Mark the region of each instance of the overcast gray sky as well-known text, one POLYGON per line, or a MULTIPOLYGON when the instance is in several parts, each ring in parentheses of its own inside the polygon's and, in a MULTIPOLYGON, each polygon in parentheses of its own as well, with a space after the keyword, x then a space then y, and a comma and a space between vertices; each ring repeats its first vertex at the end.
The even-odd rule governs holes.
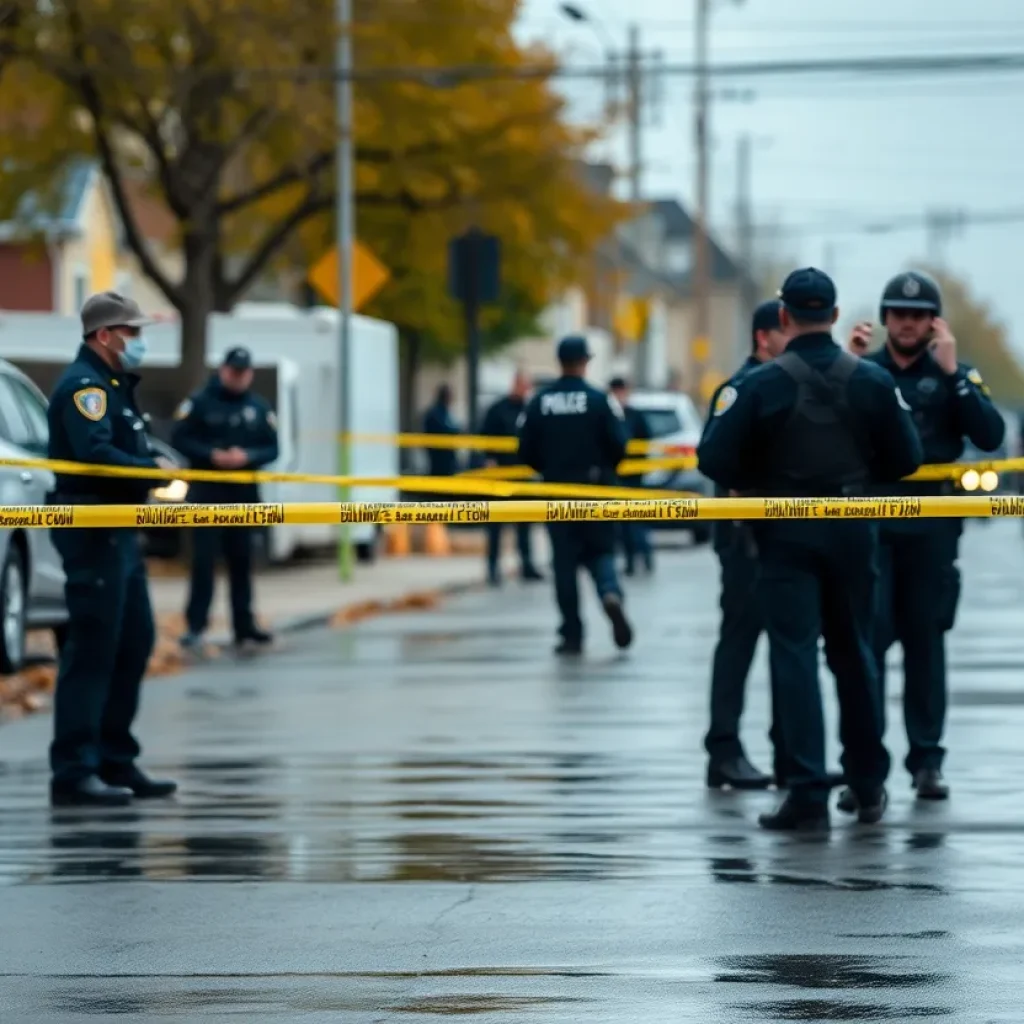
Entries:
MULTIPOLYGON (((755 221, 808 229, 778 237, 780 252, 797 263, 824 266, 835 275, 845 311, 874 306, 885 280, 910 262, 928 257, 928 235, 922 226, 880 236, 864 233, 862 225, 891 220, 923 219, 929 209, 962 209, 970 215, 1018 211, 1019 220, 967 226, 941 248, 947 267, 964 277, 1007 325, 1011 342, 1024 360, 1024 293, 1020 287, 1024 233, 1024 71, 1010 73, 924 74, 913 77, 792 77, 715 83, 712 88, 754 89, 754 99, 716 98, 713 108, 712 228, 729 243, 734 238, 737 140, 746 132, 754 137, 753 193, 755 221)), ((1024 52, 1024 2, 1019 0, 712 0, 711 62, 938 53, 1024 52)), ((572 23, 559 13, 559 0, 525 0, 522 37, 542 38, 572 64, 592 65, 603 60, 603 37, 624 48, 629 22, 639 25, 644 50, 660 49, 668 63, 692 63, 694 0, 575 0, 593 18, 594 26, 572 23)), ((680 77, 663 81, 660 122, 645 129, 646 195, 675 196, 689 205, 693 198, 692 82, 680 77)), ((598 83, 565 86, 581 119, 599 116, 604 91, 598 83)), ((625 143, 620 134, 598 152, 625 166, 625 143)), ((770 247, 772 236, 760 235, 759 244, 770 247)))

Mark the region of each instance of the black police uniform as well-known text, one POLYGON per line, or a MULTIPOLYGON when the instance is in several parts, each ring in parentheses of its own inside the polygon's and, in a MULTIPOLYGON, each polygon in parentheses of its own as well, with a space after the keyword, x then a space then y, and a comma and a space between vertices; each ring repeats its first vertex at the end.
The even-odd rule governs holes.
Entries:
MULTIPOLYGON (((963 520, 938 518, 884 521, 881 525, 881 573, 875 645, 880 685, 884 688, 886 652, 898 640, 903 650, 904 716, 909 748, 905 764, 921 797, 941 798, 949 794, 939 775, 945 752, 941 744, 946 715, 947 689, 944 634, 953 627, 960 593, 960 575, 956 564, 963 520)), ((965 438, 982 451, 993 452, 1004 442, 1005 424, 978 372, 962 362, 954 374, 946 374, 926 349, 909 366, 898 365, 888 345, 864 358, 889 371, 909 406, 922 443, 925 465, 953 463, 963 455, 965 438)), ((920 309, 941 316, 940 292, 928 276, 912 272, 896 276, 884 290, 881 313, 884 322, 885 309, 920 309)), ((952 482, 905 481, 885 489, 892 494, 921 495, 953 492, 952 482)))
MULTIPOLYGON (((51 536, 63 563, 69 620, 66 640, 61 650, 54 705, 54 737, 50 748, 51 790, 54 802, 124 803, 133 796, 164 796, 173 791, 175 784, 147 779, 134 765, 141 749, 131 730, 138 710, 141 684, 156 638, 145 565, 135 530, 118 528, 55 528, 51 536)), ((157 468, 134 395, 139 378, 135 374, 112 369, 88 344, 82 344, 74 361, 58 379, 48 405, 49 458, 148 471, 157 468)), ((57 473, 49 500, 55 504, 145 504, 149 490, 165 481, 154 478, 107 478, 57 473)), ((136 304, 111 292, 91 297, 82 309, 83 333, 89 337, 101 328, 138 327, 145 323, 136 304)))
MULTIPOLYGON (((653 554, 651 545, 649 524, 641 520, 624 521, 619 524, 619 531, 625 557, 625 571, 627 576, 633 576, 635 569, 635 562, 638 556, 643 560, 645 569, 649 572, 653 571, 653 554)), ((646 419, 640 411, 626 404, 623 410, 627 441, 652 441, 651 433, 646 419)), ((644 479, 643 474, 621 476, 621 485, 632 488, 642 488, 644 479)), ((643 457, 635 455, 626 455, 630 459, 643 457)))
MULTIPOLYGON (((621 409, 608 396, 575 375, 564 375, 535 396, 528 405, 519 436, 519 460, 537 471, 547 483, 616 484, 616 467, 625 455, 626 438, 621 409)), ((629 646, 633 635, 622 608, 622 594, 614 564, 615 530, 614 522, 549 522, 557 602, 562 616, 560 653, 578 654, 583 646, 583 624, 579 615, 578 568, 584 566, 591 575, 604 608, 613 625, 613 636, 620 649, 629 646)), ((559 344, 558 359, 565 366, 589 360, 589 349, 583 337, 568 337, 559 344)))
MULTIPOLYGON (((487 411, 480 430, 484 436, 503 437, 517 437, 520 422, 525 413, 526 401, 515 395, 508 395, 496 401, 487 411)), ((538 580, 542 579, 533 562, 530 538, 531 523, 517 523, 515 529, 523 580, 538 580)), ((500 546, 505 524, 491 522, 488 526, 488 551, 487 556, 489 580, 493 584, 500 582, 500 546)), ((520 464, 518 454, 513 452, 496 452, 488 455, 499 466, 511 466, 520 464)))
MULTIPOLYGON (((171 443, 188 459, 192 468, 217 471, 211 453, 236 447, 246 450, 248 462, 241 470, 256 470, 275 461, 280 456, 275 416, 265 399, 251 391, 235 392, 225 387, 215 373, 206 384, 178 407, 171 443)), ((206 630, 214 589, 215 565, 222 552, 228 568, 233 635, 237 644, 249 639, 266 642, 270 636, 257 627, 252 610, 252 555, 253 529, 245 527, 202 527, 194 530, 190 593, 186 609, 187 643, 194 643, 206 630)), ((189 487, 189 500, 199 503, 244 503, 260 501, 258 483, 195 481, 189 487)), ((252 366, 248 350, 236 349, 228 353, 223 363, 244 370, 252 366)))
MULTIPOLYGON (((744 707, 747 679, 765 623, 762 607, 756 596, 759 567, 753 534, 748 524, 719 520, 713 523, 713 545, 720 562, 721 593, 720 598, 721 617, 718 640, 713 657, 710 693, 710 724, 704 742, 708 754, 707 785, 714 789, 730 784, 733 788, 766 788, 773 779, 756 770, 747 758, 739 736, 740 721, 744 707)), ((709 408, 713 411, 724 388, 737 389, 748 376, 764 363, 751 355, 739 370, 715 392, 709 408)), ((775 755, 775 778, 781 782, 785 774, 775 715, 775 686, 773 677, 772 690, 773 721, 771 734, 775 755)), ((727 496, 728 490, 716 484, 715 497, 727 496)))
MULTIPOLYGON (((456 437, 461 431, 451 415, 449 407, 440 394, 424 415, 424 433, 456 437)), ((447 448, 428 448, 427 452, 430 476, 451 476, 458 472, 458 455, 456 450, 447 448)))
MULTIPOLYGON (((763 575, 759 584, 778 693, 778 723, 788 762, 789 795, 775 814, 762 816, 761 824, 768 829, 828 828, 829 779, 826 771, 823 713, 818 678, 818 639, 824 637, 827 662, 836 678, 841 714, 844 773, 858 798, 862 821, 877 821, 885 808, 884 784, 889 768, 871 638, 877 570, 878 525, 870 520, 811 520, 795 519, 757 521, 754 531, 763 575)), ((766 496, 798 498, 859 494, 869 481, 895 481, 917 470, 922 451, 914 425, 889 373, 840 351, 829 331, 835 306, 835 287, 825 273, 810 269, 791 273, 779 294, 787 311, 800 323, 821 322, 823 328, 792 338, 784 355, 750 373, 736 388, 722 390, 697 452, 701 471, 725 488, 766 496)))

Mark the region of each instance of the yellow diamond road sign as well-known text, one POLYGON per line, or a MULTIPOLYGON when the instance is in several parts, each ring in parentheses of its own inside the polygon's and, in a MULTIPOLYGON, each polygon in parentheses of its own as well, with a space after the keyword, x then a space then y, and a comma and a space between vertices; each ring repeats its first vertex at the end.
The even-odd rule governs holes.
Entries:
MULTIPOLYGON (((357 241, 354 246, 352 264, 353 296, 353 309, 358 311, 374 298, 391 277, 389 271, 370 251, 357 241)), ((326 302, 336 307, 340 306, 338 251, 333 248, 316 262, 309 274, 309 280, 326 302)))

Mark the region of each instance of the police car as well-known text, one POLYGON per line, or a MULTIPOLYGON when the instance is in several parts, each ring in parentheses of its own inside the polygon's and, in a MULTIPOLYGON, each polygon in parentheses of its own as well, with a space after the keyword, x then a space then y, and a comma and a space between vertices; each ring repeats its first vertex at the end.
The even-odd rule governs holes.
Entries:
MULTIPOLYGON (((651 436, 659 444, 650 457, 694 456, 702 434, 703 422, 691 398, 683 393, 664 391, 635 391, 630 396, 628 404, 643 416, 651 436)), ((680 469, 656 469, 644 475, 644 486, 664 490, 675 490, 709 498, 715 492, 712 482, 695 468, 680 469)), ((652 521, 649 526, 653 529, 684 529, 690 531, 695 543, 704 544, 711 538, 711 523, 707 521, 688 521, 684 522, 652 521)))

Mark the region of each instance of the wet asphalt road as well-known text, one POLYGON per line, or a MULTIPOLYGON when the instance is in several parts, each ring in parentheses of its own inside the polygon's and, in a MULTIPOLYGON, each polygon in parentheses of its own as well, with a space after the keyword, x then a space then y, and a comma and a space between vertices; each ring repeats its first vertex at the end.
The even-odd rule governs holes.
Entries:
MULTIPOLYGON (((948 775, 955 791, 949 805, 914 807, 900 762, 904 749, 897 694, 892 700, 893 806, 881 827, 866 829, 836 815, 831 839, 812 841, 763 834, 754 823, 773 795, 707 794, 702 787, 707 665, 717 621, 715 563, 707 550, 664 554, 655 577, 632 582, 628 599, 640 633, 636 650, 619 658, 594 605, 589 656, 576 667, 554 662, 550 590, 518 586, 454 598, 440 610, 371 620, 352 630, 294 637, 285 652, 240 664, 221 664, 149 686, 140 728, 149 767, 179 777, 184 791, 176 802, 119 812, 50 812, 45 801, 46 716, 0 728, 0 1021, 436 1021, 456 1015, 484 1022, 895 1021, 935 1018, 975 1022, 1022 1021, 1017 982, 1024 959, 1024 807, 1024 628, 1024 535, 1018 522, 969 527, 964 545, 965 596, 950 655, 953 684, 948 775)), ((744 737, 756 762, 768 765, 766 674, 762 653, 752 683, 744 737)))

